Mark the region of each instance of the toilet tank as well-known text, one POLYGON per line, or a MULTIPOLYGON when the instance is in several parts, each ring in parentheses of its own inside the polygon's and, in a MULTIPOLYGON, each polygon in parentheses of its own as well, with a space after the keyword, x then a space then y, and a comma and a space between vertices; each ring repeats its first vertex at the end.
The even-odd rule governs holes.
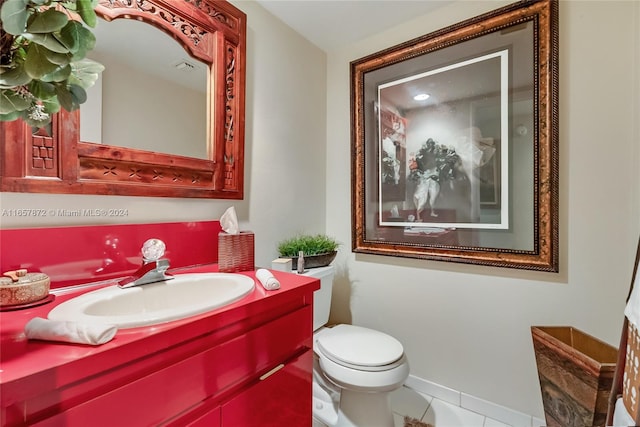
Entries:
POLYGON ((314 292, 314 315, 313 330, 315 331, 326 324, 327 324, 329 318, 332 292, 333 281, 335 273, 335 267, 330 265, 330 266, 314 268, 309 269, 301 274, 320 279, 320 288, 314 292))

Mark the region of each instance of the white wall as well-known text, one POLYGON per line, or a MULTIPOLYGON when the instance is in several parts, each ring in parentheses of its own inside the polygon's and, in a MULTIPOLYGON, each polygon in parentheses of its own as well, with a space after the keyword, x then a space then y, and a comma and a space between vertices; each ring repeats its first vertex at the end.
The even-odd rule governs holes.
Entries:
POLYGON ((248 26, 245 170, 245 197, 243 201, 131 197, 5 193, 0 193, 0 209, 16 209, 20 208, 47 209, 118 208, 128 210, 128 216, 120 218, 47 217, 43 218, 1 216, 0 221, 1 228, 20 228, 50 226, 72 226, 93 224, 163 222, 219 219, 224 210, 233 204, 236 208, 242 228, 254 231, 256 244, 256 263, 261 266, 270 266, 272 260, 277 257, 276 242, 299 232, 319 232, 325 228, 325 183, 324 179, 326 106, 325 101, 326 75, 326 55, 265 11, 254 2, 234 1, 234 5, 248 14, 248 26))
MULTIPOLYGON (((405 346, 414 375, 541 418, 543 411, 530 331, 531 325, 571 325, 617 346, 639 230, 638 127, 639 36, 639 2, 588 1, 561 1, 560 8, 560 274, 555 274, 368 255, 356 255, 345 249, 339 255, 332 319, 380 329, 397 337, 405 346)), ((488 1, 460 1, 328 55, 327 136, 327 232, 347 242, 351 237, 350 161, 349 62, 369 54, 501 6, 509 2, 488 1)))
POLYGON ((102 76, 103 89, 102 104, 102 120, 103 128, 101 141, 108 144, 205 159, 207 158, 207 112, 206 74, 201 81, 202 92, 160 77, 153 73, 143 73, 125 62, 111 56, 96 56, 96 60, 105 66, 102 76), (136 120, 135 124, 125 126, 121 124, 136 120))

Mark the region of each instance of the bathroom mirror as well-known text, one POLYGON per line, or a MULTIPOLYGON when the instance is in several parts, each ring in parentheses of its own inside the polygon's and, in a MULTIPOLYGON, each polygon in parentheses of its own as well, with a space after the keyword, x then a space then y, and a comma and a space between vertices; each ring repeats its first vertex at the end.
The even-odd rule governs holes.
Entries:
POLYGON ((206 129, 208 64, 191 57, 177 40, 165 33, 141 21, 130 19, 117 19, 112 21, 99 20, 93 31, 96 37, 96 45, 89 55, 91 59, 101 63, 105 68, 95 85, 88 89, 87 101, 80 106, 80 142, 101 143, 202 159, 208 159, 206 129), (120 123, 129 123, 126 127, 120 123), (171 107, 166 101, 171 100, 171 107))
POLYGON ((518 2, 351 62, 352 132, 352 228, 354 252, 557 272, 558 268, 558 39, 557 2, 550 0, 530 0, 518 2))
MULTIPOLYGON (((105 21, 98 24, 108 31, 109 25, 131 20, 173 39, 182 49, 181 60, 191 65, 182 65, 176 60, 176 67, 196 66, 204 68, 206 93, 203 104, 194 107, 190 101, 180 101, 170 95, 169 86, 160 82, 147 87, 146 98, 117 119, 120 135, 93 143, 80 138, 81 114, 90 114, 82 111, 67 112, 63 110, 54 116, 50 125, 41 129, 31 129, 20 121, 0 123, 0 149, 3 154, 0 164, 1 191, 27 192, 239 199, 243 199, 246 26, 246 15, 226 1, 200 0, 100 0, 95 12, 105 21), (157 131, 163 118, 155 117, 136 133, 138 141, 131 144, 124 143, 122 135, 133 132, 132 123, 147 120, 151 106, 145 107, 145 102, 173 114, 173 140, 164 145, 184 146, 193 139, 199 139, 200 154, 189 151, 178 153, 159 148, 157 131), (196 115, 202 118, 197 125, 196 115)), ((134 70, 118 70, 118 74, 128 74, 128 85, 138 77, 143 84, 151 79, 134 70)), ((123 109, 132 100, 124 100, 123 109)))

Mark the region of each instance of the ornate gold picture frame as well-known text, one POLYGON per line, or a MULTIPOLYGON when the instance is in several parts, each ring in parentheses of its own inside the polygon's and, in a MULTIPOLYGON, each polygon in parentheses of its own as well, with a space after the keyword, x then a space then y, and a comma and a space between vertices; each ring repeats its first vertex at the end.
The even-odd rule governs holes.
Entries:
POLYGON ((521 1, 351 62, 352 136, 352 232, 354 252, 556 272, 558 268, 558 3, 552 0, 521 1))

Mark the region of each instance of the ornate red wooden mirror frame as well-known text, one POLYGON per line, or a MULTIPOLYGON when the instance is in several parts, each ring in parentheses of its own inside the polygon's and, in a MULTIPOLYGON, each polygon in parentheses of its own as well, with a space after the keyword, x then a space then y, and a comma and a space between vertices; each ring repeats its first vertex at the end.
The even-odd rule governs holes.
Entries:
POLYGON ((141 20, 162 30, 174 37, 191 55, 210 65, 207 135, 211 146, 206 160, 109 145, 81 142, 79 134, 79 111, 69 113, 63 110, 55 115, 48 130, 41 129, 34 133, 22 120, 0 123, 0 190, 10 192, 54 193, 236 199, 243 199, 246 29, 246 15, 226 1, 202 0, 100 0, 96 13, 107 21, 120 18, 141 20))

